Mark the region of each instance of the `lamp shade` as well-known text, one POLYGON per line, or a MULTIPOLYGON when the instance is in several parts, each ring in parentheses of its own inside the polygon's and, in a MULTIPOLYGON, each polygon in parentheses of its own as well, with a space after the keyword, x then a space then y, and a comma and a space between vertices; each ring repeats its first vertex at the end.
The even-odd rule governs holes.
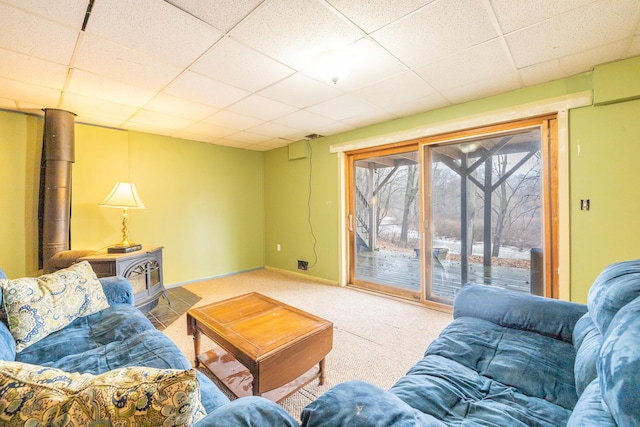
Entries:
POLYGON ((109 194, 99 205, 105 207, 128 209, 145 209, 145 206, 137 192, 135 185, 136 184, 124 182, 116 182, 115 186, 109 194))

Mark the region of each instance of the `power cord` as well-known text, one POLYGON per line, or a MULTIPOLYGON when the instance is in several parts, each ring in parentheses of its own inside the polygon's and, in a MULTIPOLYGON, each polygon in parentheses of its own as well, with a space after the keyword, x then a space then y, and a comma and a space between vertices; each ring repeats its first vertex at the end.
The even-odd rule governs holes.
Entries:
POLYGON ((309 151, 309 179, 308 206, 308 222, 311 234, 313 241, 313 247, 314 261, 309 267, 310 270, 315 266, 318 260, 317 249, 316 251, 317 242, 317 238, 314 231, 313 226, 311 219, 311 207, 312 185, 312 176, 313 164, 312 162, 313 152, 311 144, 311 139, 313 138, 307 137, 307 144, 309 151))

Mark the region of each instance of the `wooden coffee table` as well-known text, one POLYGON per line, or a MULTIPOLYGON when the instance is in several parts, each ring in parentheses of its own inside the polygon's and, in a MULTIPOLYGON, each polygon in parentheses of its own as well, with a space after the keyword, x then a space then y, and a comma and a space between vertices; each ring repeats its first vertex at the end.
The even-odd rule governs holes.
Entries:
POLYGON ((238 397, 253 395, 258 395, 277 402, 287 397, 317 377, 322 385, 325 379, 325 357, 332 348, 333 323, 265 296, 257 293, 250 293, 187 311, 187 334, 193 335, 196 367, 203 364, 238 397), (217 344, 214 349, 200 354, 200 341, 202 333, 217 344))

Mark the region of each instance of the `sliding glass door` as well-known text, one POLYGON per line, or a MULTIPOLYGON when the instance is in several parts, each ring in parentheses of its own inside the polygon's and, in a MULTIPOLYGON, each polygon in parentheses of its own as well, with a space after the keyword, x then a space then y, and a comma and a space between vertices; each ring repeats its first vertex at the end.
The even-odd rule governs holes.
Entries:
POLYGON ((451 305, 457 292, 468 282, 492 285, 527 293, 557 297, 557 186, 555 176, 555 117, 544 117, 514 123, 425 138, 394 147, 348 153, 348 183, 349 284, 427 303, 451 305))
POLYGON ((421 275, 420 252, 419 179, 420 175, 417 145, 412 147, 364 153, 354 157, 351 164, 351 187, 349 229, 351 235, 352 261, 352 285, 413 299, 421 300, 421 275))
POLYGON ((536 126, 497 134, 425 146, 424 153, 429 197, 425 199, 425 213, 432 259, 427 260, 425 299, 437 302, 451 303, 457 292, 467 281, 497 286, 522 292, 544 295, 545 202, 542 127, 536 126))

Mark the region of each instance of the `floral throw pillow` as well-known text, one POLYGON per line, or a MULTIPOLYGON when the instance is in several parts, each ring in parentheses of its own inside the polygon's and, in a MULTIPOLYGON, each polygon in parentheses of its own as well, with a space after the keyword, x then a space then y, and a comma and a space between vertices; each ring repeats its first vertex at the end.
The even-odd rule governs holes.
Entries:
POLYGON ((0 362, 0 418, 0 425, 19 426, 30 425, 37 426, 54 425, 60 427, 91 426, 140 426, 190 426, 204 417, 206 413, 200 401, 200 390, 195 370, 158 369, 143 367, 120 368, 98 375, 70 373, 57 369, 15 362, 0 362))
POLYGON ((67 268, 36 278, 23 278, 11 280, 5 279, 0 279, 0 285, 3 295, 2 302, 10 330, 16 342, 16 349, 18 353, 52 333, 63 328, 79 317, 83 317, 97 312, 109 307, 107 300, 102 287, 93 270, 87 260, 67 268))

